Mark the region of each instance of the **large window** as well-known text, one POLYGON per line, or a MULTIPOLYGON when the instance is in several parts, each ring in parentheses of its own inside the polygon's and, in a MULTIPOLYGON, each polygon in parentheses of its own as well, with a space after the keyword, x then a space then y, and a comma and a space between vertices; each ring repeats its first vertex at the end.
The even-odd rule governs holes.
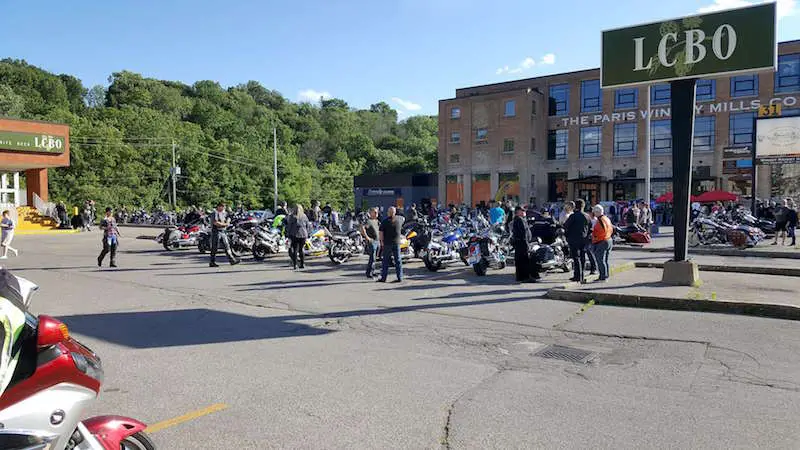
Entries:
POLYGON ((800 91, 800 52, 795 54, 781 55, 778 59, 778 69, 775 73, 775 84, 774 93, 792 92, 796 92, 800 91))
POLYGON ((514 117, 516 114, 516 101, 514 100, 509 100, 504 102, 504 116, 507 117, 514 117))
POLYGON ((565 116, 569 114, 569 84, 561 84, 557 85, 551 86, 549 90, 549 116, 565 116))
POLYGON ((471 198, 472 204, 477 204, 483 201, 488 203, 492 197, 492 194, 490 184, 490 174, 472 174, 471 198))
POLYGON ((694 125, 693 150, 697 152, 711 152, 714 150, 715 140, 715 116, 697 116, 696 115, 694 125))
POLYGON ((460 155, 458 154, 450 154, 449 157, 449 163, 452 164, 459 164, 460 162, 460 155))
POLYGON ((461 116, 461 109, 458 107, 454 107, 450 109, 450 115, 451 119, 459 119, 461 116))
POLYGON ((488 140, 488 130, 485 128, 479 128, 476 130, 476 134, 475 139, 477 143, 486 143, 488 140))
POLYGON ((459 144, 460 142, 460 132, 456 131, 452 131, 454 132, 451 132, 450 141, 451 144, 459 144))
POLYGON ((696 85, 696 101, 711 101, 715 99, 716 93, 716 85, 715 80, 697 80, 696 85))
POLYGON ((597 112, 602 110, 600 80, 587 80, 581 82, 581 111, 585 113, 590 112, 597 112))
POLYGON ((671 88, 669 84, 659 84, 650 86, 651 92, 651 105, 664 104, 669 104, 671 100, 671 88))
POLYGON ((625 123, 621 124, 616 124, 614 128, 614 157, 622 157, 635 156, 637 151, 637 128, 636 123, 625 123))
POLYGON ((756 96, 758 95, 758 75, 747 75, 745 76, 736 76, 731 78, 730 85, 730 89, 731 97, 756 96))
POLYGON ((458 205, 464 202, 464 175, 446 175, 446 200, 447 204, 451 204, 458 205))
POLYGON ((624 89, 617 89, 615 92, 615 109, 623 109, 636 108, 638 103, 638 88, 628 88, 624 89))
POLYGON ((601 127, 585 127, 580 129, 580 158, 592 158, 600 156, 601 142, 601 127))
POLYGON ((568 153, 568 130, 564 129, 560 129, 556 130, 549 130, 548 135, 548 160, 566 160, 568 153))
POLYGON ((504 140, 503 153, 514 153, 514 143, 515 143, 514 139, 506 138, 504 140))
POLYGON ((753 145, 753 131, 755 112, 742 112, 740 113, 734 113, 730 114, 729 130, 729 145, 753 145))
POLYGON ((671 153, 672 149, 671 120, 667 119, 665 120, 655 120, 651 121, 651 153, 656 154, 667 154, 671 153))

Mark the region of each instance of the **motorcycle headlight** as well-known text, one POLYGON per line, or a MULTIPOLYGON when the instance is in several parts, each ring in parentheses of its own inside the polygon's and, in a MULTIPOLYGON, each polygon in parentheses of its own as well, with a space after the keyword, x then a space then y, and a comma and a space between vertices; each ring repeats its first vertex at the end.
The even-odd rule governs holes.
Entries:
POLYGON ((103 381, 104 371, 103 373, 102 365, 99 359, 88 358, 83 354, 72 352, 71 355, 76 367, 82 372, 88 376, 101 382, 103 381))

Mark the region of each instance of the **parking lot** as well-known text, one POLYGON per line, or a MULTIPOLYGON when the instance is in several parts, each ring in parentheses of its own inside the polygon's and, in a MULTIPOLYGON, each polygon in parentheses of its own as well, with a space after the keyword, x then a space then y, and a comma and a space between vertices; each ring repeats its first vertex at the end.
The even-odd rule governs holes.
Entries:
MULTIPOLYGON (((547 289, 565 282, 569 274, 548 275, 542 284, 515 285, 511 268, 480 277, 461 265, 430 274, 419 261, 408 264, 408 280, 399 285, 372 283, 363 278, 363 259, 335 267, 325 258, 310 261, 305 271, 291 272, 285 254, 260 263, 245 259, 241 265, 209 269, 208 257, 191 250, 167 252, 154 242, 134 237, 158 233, 152 230, 124 228, 117 269, 97 268, 95 260, 100 244, 100 233, 50 236, 19 236, 15 242, 22 255, 7 261, 6 267, 42 286, 31 307, 36 314, 51 314, 65 321, 73 334, 102 356, 106 374, 103 391, 92 412, 129 415, 150 424, 153 440, 164 449, 310 448, 795 448, 800 434, 795 418, 800 412, 800 332, 796 322, 743 316, 584 305, 543 299, 547 289), (537 352, 553 344, 589 352, 588 363, 538 357, 537 352)), ((614 262, 660 255, 617 251, 614 262)))

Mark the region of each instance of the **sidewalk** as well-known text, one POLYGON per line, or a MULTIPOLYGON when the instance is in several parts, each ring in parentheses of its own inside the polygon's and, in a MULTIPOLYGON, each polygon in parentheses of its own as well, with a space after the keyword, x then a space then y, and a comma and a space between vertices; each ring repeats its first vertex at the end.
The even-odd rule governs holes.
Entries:
POLYGON ((585 303, 593 300, 597 304, 641 307, 659 309, 699 311, 760 316, 796 320, 800 320, 800 283, 796 277, 703 271, 700 275, 703 283, 697 287, 669 286, 661 283, 662 269, 635 268, 614 274, 607 283, 594 282, 584 285, 573 283, 549 290, 547 298, 585 303))
MULTIPOLYGON (((714 245, 693 247, 689 247, 688 254, 705 255, 728 256, 746 256, 770 258, 781 258, 800 259, 800 246, 784 246, 778 245, 774 246, 770 245, 773 240, 769 239, 762 242, 757 246, 753 248, 743 249, 739 249, 726 245, 714 245)), ((650 244, 641 245, 634 244, 632 245, 620 244, 615 247, 620 250, 625 250, 647 252, 670 252, 674 250, 674 236, 672 227, 662 227, 659 234, 652 236, 650 244)))

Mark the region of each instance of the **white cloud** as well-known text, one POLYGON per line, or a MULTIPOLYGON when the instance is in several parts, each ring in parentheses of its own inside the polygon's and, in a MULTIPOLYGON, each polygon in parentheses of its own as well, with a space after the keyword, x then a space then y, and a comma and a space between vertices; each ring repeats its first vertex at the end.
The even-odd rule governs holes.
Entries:
POLYGON ((541 64, 550 65, 551 65, 555 64, 555 60, 556 56, 552 53, 547 53, 549 54, 544 55, 541 60, 541 64))
POLYGON ((331 94, 326 91, 317 91, 313 89, 306 89, 298 93, 298 97, 301 101, 305 101, 313 103, 317 103, 322 99, 331 99, 331 94))
MULTIPOLYGON (((713 0, 712 4, 699 8, 697 12, 702 13, 706 13, 724 10, 734 8, 744 7, 760 3, 765 3, 766 1, 733 0, 732 0, 713 0)), ((797 0, 777 0, 777 15, 779 19, 792 15, 797 11, 797 0)))
POLYGON ((406 100, 396 97, 392 97, 392 101, 400 106, 404 109, 410 111, 416 111, 422 109, 421 105, 415 103, 411 101, 406 100))
MULTIPOLYGON (((535 58, 528 56, 521 61, 518 65, 511 67, 508 64, 495 70, 495 75, 512 74, 519 74, 535 67, 537 63, 535 58)), ((554 64, 555 60, 555 55, 551 53, 544 55, 541 59, 540 64, 554 64)))

